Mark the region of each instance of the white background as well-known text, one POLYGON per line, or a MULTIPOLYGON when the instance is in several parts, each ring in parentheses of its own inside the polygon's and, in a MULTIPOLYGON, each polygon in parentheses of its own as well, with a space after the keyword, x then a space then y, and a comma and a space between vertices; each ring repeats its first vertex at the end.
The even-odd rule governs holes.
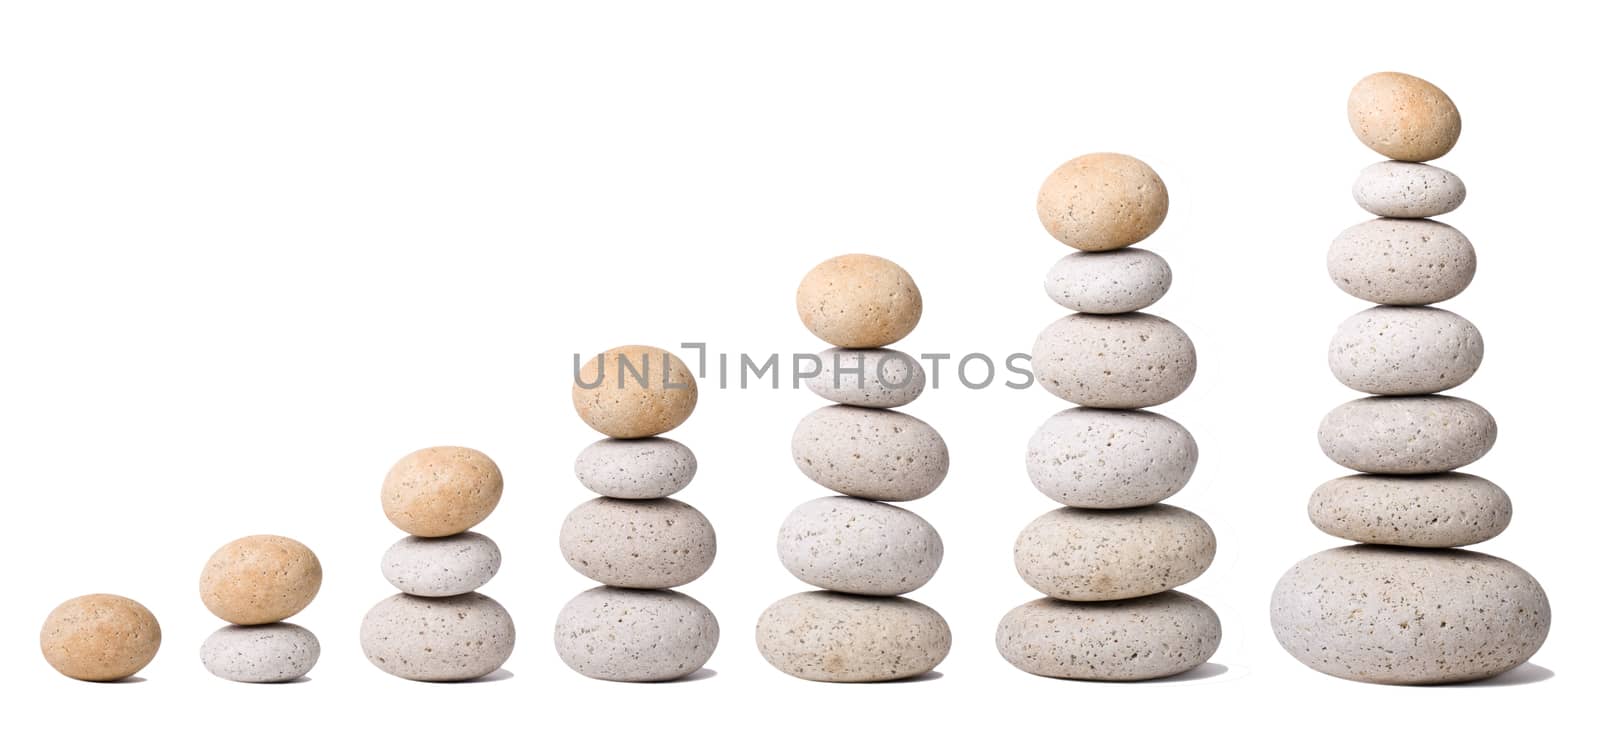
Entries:
POLYGON ((283 729, 329 719, 416 729, 437 723, 673 728, 1040 724, 1054 727, 1271 724, 1299 726, 1513 721, 1570 710, 1594 687, 1593 448, 1594 119, 1592 19, 1537 1, 1485 13, 1455 3, 1125 7, 1119 3, 1025 5, 675 4, 61 2, 0 5, 0 443, 5 449, 0 696, 7 716, 40 724, 283 729), (1054 505, 1028 484, 1021 457, 1033 428, 1065 404, 1041 390, 940 388, 905 409, 942 430, 954 458, 945 486, 911 507, 942 530, 948 553, 938 578, 913 596, 947 616, 957 639, 940 677, 920 683, 846 687, 798 682, 767 666, 753 646, 753 621, 769 602, 805 588, 777 563, 774 531, 791 506, 826 493, 794 469, 787 448, 793 423, 822 402, 805 390, 721 390, 703 382, 699 410, 674 436, 698 452, 702 472, 683 497, 715 522, 722 550, 712 571, 685 589, 718 613, 724 638, 703 679, 672 685, 614 685, 575 676, 552 653, 551 622, 566 599, 590 585, 559 558, 555 534, 566 511, 591 496, 571 477, 572 458, 593 438, 568 401, 572 356, 626 343, 707 342, 713 352, 790 353, 823 348, 795 316, 792 289, 815 262, 851 250, 889 256, 913 273, 927 302, 922 325, 899 346, 911 352, 1022 352, 1061 310, 1039 288, 1045 269, 1066 251, 1036 223, 1037 184, 1062 160, 1100 149, 1136 154, 1166 178, 1174 207, 1149 245, 1175 267, 1176 285, 1151 311, 1180 323, 1198 343, 1201 367, 1192 390, 1159 410, 1188 425, 1203 447, 1195 480, 1172 500, 1210 520, 1222 545, 1211 571, 1184 589, 1218 608, 1227 636, 1206 678, 1143 686, 1076 683, 1030 677, 1008 666, 992 647, 996 620, 1035 594, 1014 575, 1009 554, 1016 531, 1054 505), (1471 290, 1447 304, 1485 332, 1489 354, 1477 378, 1455 391, 1493 410, 1502 431, 1495 451, 1470 469, 1505 486, 1517 505, 1511 529, 1482 548, 1530 569, 1552 596, 1555 626, 1535 663, 1498 684, 1420 690, 1362 685, 1312 673, 1276 647, 1266 617, 1275 579, 1303 555, 1338 544, 1305 520, 1309 491, 1343 471, 1319 454, 1314 429, 1326 410, 1354 396, 1327 374, 1324 348, 1337 322, 1363 307, 1325 277, 1326 242, 1366 216, 1348 197, 1356 171, 1377 159, 1347 131, 1344 97, 1357 78, 1380 69, 1417 73, 1450 92, 1465 116, 1459 147, 1439 163, 1468 182, 1467 205, 1445 218, 1476 242, 1481 266, 1471 290), (389 592, 376 560, 400 534, 381 515, 377 485, 399 455, 434 443, 476 446, 502 465, 508 491, 483 530, 505 549, 505 569, 485 590, 512 610, 522 635, 506 679, 477 685, 418 685, 382 675, 361 656, 356 633, 363 612, 389 592), (309 683, 274 688, 228 684, 202 670, 196 648, 214 627, 194 587, 206 556, 231 538, 269 531, 312 545, 327 569, 321 596, 296 621, 320 634, 325 652, 309 683), (128 594, 159 614, 166 644, 136 685, 91 685, 60 678, 38 656, 37 627, 56 602, 91 591, 128 594))

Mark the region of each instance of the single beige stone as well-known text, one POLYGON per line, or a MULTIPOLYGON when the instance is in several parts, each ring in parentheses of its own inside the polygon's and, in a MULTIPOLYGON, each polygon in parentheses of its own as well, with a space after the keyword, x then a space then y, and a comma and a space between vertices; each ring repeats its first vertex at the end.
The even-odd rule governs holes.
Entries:
POLYGON ((1194 345, 1182 328, 1160 317, 1142 313, 1098 315, 1080 313, 1063 317, 1045 328, 1036 339, 1031 356, 1032 367, 1040 385, 1054 395, 1081 406, 1110 409, 1136 409, 1158 405, 1176 398, 1194 381, 1197 363, 1194 345))
POLYGON ((757 622, 756 638, 759 651, 768 662, 784 673, 806 680, 829 682, 873 682, 915 677, 933 670, 948 655, 952 641, 950 627, 940 614, 924 604, 900 597, 870 597, 815 590, 780 599, 765 610, 757 622))
POLYGON ((135 674, 153 659, 160 647, 162 636, 158 622, 149 610, 134 600, 111 594, 92 594, 70 599, 57 607, 47 616, 40 633, 40 649, 46 661, 59 672, 71 678, 87 681, 115 681, 135 674))
POLYGON ((1206 603, 1181 592, 1170 591, 1148 596, 1109 602, 1070 602, 1044 597, 1016 607, 1000 620, 995 642, 1003 658, 1021 670, 1046 677, 1104 681, 1134 681, 1174 676, 1201 666, 1217 651, 1222 633, 1219 617, 1206 603))
POLYGON ((1512 518, 1512 500, 1494 483, 1473 475, 1454 472, 1412 476, 1363 474, 1344 476, 1324 483, 1313 492, 1308 505, 1308 514, 1314 526, 1333 536, 1359 542, 1430 548, 1458 547, 1482 542, 1501 534, 1512 518))
POLYGON ((1347 228, 1332 243, 1327 254, 1327 270, 1336 285, 1350 295, 1381 305, 1428 305, 1449 299, 1461 293, 1474 279, 1477 261, 1473 245, 1461 232, 1448 225, 1431 220, 1379 218, 1347 228))
POLYGON ((1196 514, 1174 506, 1157 504, 1149 506, 1116 510, 1058 509, 1040 516, 1020 533, 1014 545, 1014 563, 1021 578, 1036 590, 1058 599, 1073 601, 1115 600, 1149 595, 1177 587, 1200 576, 1209 567, 1216 550, 1216 537, 1207 523, 1196 514))
POLYGON ((1318 440, 1325 455, 1343 467, 1360 472, 1390 474, 1421 474, 1451 471, 1472 463, 1489 452, 1497 438, 1497 424, 1489 412, 1475 402, 1454 397, 1430 395, 1426 396, 1380 396, 1356 400, 1337 406, 1327 414, 1319 427, 1318 440))
POLYGON ((207 562, 200 579, 200 595, 207 609, 222 620, 239 625, 256 625, 279 622, 296 614, 309 605, 319 591, 323 574, 319 560, 309 548, 295 540, 276 535, 254 535, 235 540, 216 551, 207 562))
POLYGON ((394 525, 410 534, 426 537, 450 536, 466 531, 484 520, 497 506, 503 492, 503 477, 497 465, 484 453, 469 448, 444 446, 420 449, 403 457, 390 469, 383 482, 381 496, 384 513, 394 525))
POLYGON ((1379 72, 1363 78, 1353 87, 1348 100, 1348 116, 1352 130, 1365 146, 1391 159, 1410 162, 1423 162, 1441 157, 1453 148, 1461 131, 1461 119, 1455 104, 1441 89, 1420 78, 1397 72, 1379 72))
POLYGON ((580 369, 572 389, 572 400, 577 413, 592 428, 610 437, 623 439, 649 437, 667 432, 683 424, 693 412, 698 399, 698 388, 691 371, 678 357, 664 349, 639 345, 626 345, 607 350, 591 359, 580 369))
POLYGON ((1061 165, 1046 178, 1038 194, 1037 211, 1041 222, 1051 235, 1065 244, 1084 251, 1107 251, 1131 245, 1149 237, 1164 221, 1168 208, 1168 193, 1163 181, 1150 166, 1131 156, 1115 153, 1092 153, 1075 158, 1061 165))
POLYGON ((559 546, 570 567, 594 581, 611 586, 638 589, 664 589, 689 583, 706 573, 715 558, 717 547, 715 532, 709 520, 694 507, 674 499, 628 500, 602 497, 580 504, 568 514, 559 532, 559 546))
POLYGON ((921 293, 910 275, 902 268, 890 260, 868 254, 846 254, 822 262, 805 275, 798 288, 796 299, 798 313, 806 328, 823 340, 837 347, 856 349, 881 348, 902 339, 915 328, 922 314, 921 293))

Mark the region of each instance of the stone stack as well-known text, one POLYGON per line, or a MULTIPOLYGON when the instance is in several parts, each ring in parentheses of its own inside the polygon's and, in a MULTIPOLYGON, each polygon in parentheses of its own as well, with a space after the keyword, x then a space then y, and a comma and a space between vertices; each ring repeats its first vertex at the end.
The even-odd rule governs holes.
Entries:
POLYGON ((302 678, 313 668, 320 656, 320 642, 309 629, 283 621, 305 609, 318 593, 324 575, 319 560, 307 546, 293 539, 271 535, 254 535, 235 540, 216 551, 205 564, 199 584, 202 601, 210 612, 231 624, 216 631, 203 642, 200 653, 203 666, 214 675, 230 681, 252 683, 281 683, 302 678))
POLYGON ((484 677, 500 669, 514 650, 515 630, 510 614, 496 600, 475 591, 491 580, 502 565, 499 547, 486 536, 469 531, 488 517, 498 504, 503 491, 503 477, 497 465, 484 453, 464 447, 433 447, 419 450, 400 459, 387 474, 382 487, 382 505, 391 523, 409 534, 385 551, 381 565, 383 576, 401 592, 381 601, 363 618, 360 643, 369 661, 389 674, 415 681, 464 681, 484 677))
POLYGON ((949 455, 941 435, 927 423, 890 408, 907 405, 922 393, 926 381, 923 369, 911 355, 884 348, 908 335, 922 316, 921 294, 909 274, 890 260, 853 253, 825 261, 804 277, 796 296, 800 317, 809 330, 835 347, 818 354, 815 372, 805 374, 810 390, 833 403, 802 418, 790 444, 795 463, 810 480, 843 495, 816 499, 795 508, 780 528, 777 545, 780 561, 797 579, 825 590, 795 594, 771 604, 758 621, 757 640, 762 655, 779 670, 805 680, 837 682, 871 682, 913 677, 932 671, 946 656, 952 643, 949 625, 934 609, 898 596, 920 588, 934 576, 944 553, 938 531, 914 512, 888 504, 927 497, 948 474, 949 455))
POLYGON ((1034 434, 1027 449, 1027 471, 1037 490, 1066 507, 1041 515, 1021 532, 1014 547, 1015 568, 1029 585, 1048 596, 1017 607, 1002 618, 995 637, 1000 654, 1019 669, 1042 676, 1073 679, 1133 681, 1171 676, 1199 667, 1217 650, 1221 635, 1220 619, 1206 603, 1172 589, 1199 577, 1213 561, 1216 540, 1207 522, 1189 511, 1160 502, 1181 490, 1195 471, 1199 450, 1192 435, 1176 421, 1144 409, 1177 398, 1190 384, 1197 368, 1194 346, 1182 329, 1165 319, 1137 311, 1158 301, 1170 286, 1171 270, 1160 255, 1127 247, 1150 236, 1164 220, 1168 204, 1165 184, 1149 166, 1127 155, 1104 153, 1081 156, 1062 165, 1048 177, 1038 195, 1039 218, 1052 237, 1081 251, 1062 258, 1047 274, 1045 287, 1052 300, 1079 313, 1061 318, 1041 332, 1032 350, 1032 367, 1041 385, 1056 396, 1081 406, 1052 415, 1034 434))
POLYGON ((1460 231, 1430 218, 1451 212, 1464 202, 1465 186, 1455 174, 1423 163, 1444 156, 1457 141, 1462 124, 1456 106, 1442 90, 1419 78, 1387 71, 1366 77, 1353 89, 1348 102, 1350 125, 1363 144, 1388 158, 1361 171, 1353 189, 1357 204, 1379 218, 1348 228, 1332 243, 1327 261, 1330 276, 1343 291, 1377 305, 1344 321, 1329 347, 1329 367, 1344 386, 1373 395, 1335 407, 1321 423, 1317 439, 1329 459, 1359 473, 1334 479, 1315 489, 1309 504, 1310 520, 1323 532, 1362 544, 1328 550, 1303 559, 1280 580, 1272 598, 1271 619, 1279 642, 1294 658, 1320 672, 1354 680, 1393 684, 1432 684, 1488 678, 1520 665, 1536 653, 1549 631, 1550 605, 1537 580, 1516 565, 1496 557, 1454 548, 1486 541, 1504 531, 1512 515, 1509 497, 1489 480, 1456 471, 1485 455, 1496 440, 1497 424, 1485 409, 1466 399, 1436 394, 1463 384, 1476 372, 1483 357, 1482 335, 1467 319, 1433 305, 1463 292, 1476 272, 1475 248, 1460 231))
POLYGON ((694 453, 683 444, 657 436, 684 424, 697 403, 697 386, 686 364, 662 348, 623 345, 596 356, 577 373, 571 396, 577 412, 589 426, 608 436, 580 452, 575 469, 580 484, 601 496, 577 507, 566 517, 560 532, 560 548, 572 569, 603 585, 578 594, 561 611, 553 634, 558 655, 573 671, 600 680, 631 682, 666 681, 686 677, 702 668, 718 646, 720 630, 713 612, 694 598, 670 589, 696 580, 710 568, 716 553, 716 537, 710 521, 691 505, 668 497, 689 485, 698 470, 694 453))

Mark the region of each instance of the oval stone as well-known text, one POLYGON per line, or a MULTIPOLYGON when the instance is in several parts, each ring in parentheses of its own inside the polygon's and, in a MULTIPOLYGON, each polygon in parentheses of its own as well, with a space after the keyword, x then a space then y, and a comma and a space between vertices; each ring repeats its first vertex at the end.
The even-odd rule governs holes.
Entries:
POLYGON ((1054 598, 1073 601, 1117 600, 1153 594, 1177 587, 1200 576, 1212 562, 1217 544, 1210 526, 1196 514, 1174 506, 1159 504, 1139 508, 1112 510, 1057 509, 1041 516, 1023 530, 1014 544, 1014 563, 1023 580, 1035 589, 1054 598))
POLYGON ((848 406, 828 406, 806 415, 796 427, 791 443, 793 461, 807 477, 826 488, 846 495, 885 501, 909 501, 929 495, 942 483, 948 471, 949 457, 947 446, 937 430, 917 418, 896 411, 848 406))
POLYGON ((275 683, 291 681, 305 676, 316 664, 320 655, 320 643, 312 632, 298 625, 287 623, 274 623, 265 625, 249 626, 228 625, 216 631, 204 641, 200 650, 201 663, 213 675, 231 681, 249 683, 275 683))
POLYGON ((481 587, 494 577, 501 565, 502 557, 498 546, 486 536, 472 531, 452 536, 436 538, 406 537, 392 545, 384 554, 381 564, 383 576, 396 588, 408 594, 427 597, 440 597, 469 593, 481 587))
POLYGON ((692 597, 672 590, 637 590, 601 586, 579 594, 566 604, 559 614, 555 630, 555 643, 558 656, 573 670, 585 676, 608 681, 641 682, 667 681, 688 676, 703 667, 718 645, 720 630, 713 612, 692 597))
POLYGON ((1172 272, 1167 262, 1154 252, 1135 247, 1103 252, 1079 252, 1062 257, 1047 273, 1044 284, 1046 292, 1057 304, 1079 312, 1097 314, 1116 314, 1136 311, 1154 304, 1168 291, 1172 280, 1172 272))
POLYGON ((1476 461, 1491 449, 1497 437, 1497 424, 1488 411, 1471 401, 1454 397, 1436 396, 1371 397, 1348 402, 1335 408, 1323 419, 1317 436, 1322 450, 1331 460, 1351 470, 1370 473, 1403 474, 1439 473, 1454 470, 1476 461))
POLYGON ((1272 627, 1280 645, 1298 660, 1316 671, 1351 680, 1391 684, 1430 684, 1471 681, 1495 676, 1527 661, 1544 644, 1552 617, 1548 598, 1536 579, 1512 562, 1467 550, 1436 550, 1360 545, 1330 549, 1301 560, 1279 580, 1271 600, 1272 627))
POLYGON ((565 519, 558 538, 561 550, 571 568, 596 582, 619 587, 642 589, 664 589, 689 583, 705 573, 714 561, 717 546, 715 532, 710 522, 694 507, 673 499, 637 500, 598 498, 577 506, 565 519))
POLYGON ((1351 129, 1363 144, 1386 157, 1403 161, 1422 162, 1444 156, 1455 145, 1461 130, 1461 117, 1452 100, 1438 87, 1418 77, 1396 72, 1378 72, 1363 78, 1355 86, 1348 97, 1347 110, 1351 129))
POLYGON ((879 502, 835 495, 803 503, 791 512, 780 527, 777 544, 779 557, 784 567, 800 580, 824 589, 863 595, 899 595, 918 589, 931 579, 941 563, 944 551, 941 537, 931 524, 911 511, 879 502))
POLYGON ((688 446, 661 436, 639 439, 604 439, 593 443, 580 452, 575 463, 576 476, 583 486, 602 496, 624 499, 647 499, 662 498, 680 491, 691 482, 697 471, 697 459, 688 446))
POLYGON ((1468 381, 1480 366, 1484 353, 1484 343, 1480 331, 1468 320, 1450 311, 1428 307, 1378 306, 1358 313, 1345 320, 1338 328, 1329 345, 1328 360, 1330 369, 1340 382, 1355 390, 1382 395, 1423 395, 1451 389, 1468 381))
POLYGON ((868 597, 815 590, 789 596, 769 606, 759 618, 756 632, 758 649, 768 662, 782 672, 806 680, 830 682, 873 682, 915 677, 931 671, 947 656, 951 646, 951 630, 942 616, 926 605, 901 597, 868 597))
POLYGON ((1135 681, 1167 677, 1190 671, 1205 663, 1217 651, 1222 633, 1219 617, 1206 603, 1181 592, 1169 591, 1154 595, 1118 601, 1085 603, 1043 598, 1018 606, 1003 617, 996 633, 996 644, 1002 656, 1020 670, 1045 677, 1103 681, 1135 681))
POLYGON ((892 349, 848 349, 832 348, 818 354, 817 375, 808 377, 805 382, 808 388, 820 397, 839 404, 864 407, 887 408, 903 406, 912 402, 924 391, 926 380, 925 372, 917 360, 908 354, 892 349))
POLYGON ((1383 161, 1369 166, 1361 171, 1353 186, 1353 198, 1362 208, 1377 216, 1403 218, 1427 218, 1451 212, 1462 204, 1466 195, 1466 187, 1460 178, 1444 169, 1424 164, 1394 161, 1383 161))
POLYGON ((1327 267, 1331 280, 1349 295, 1381 305, 1427 305, 1447 300, 1461 293, 1473 280, 1477 265, 1474 247, 1461 232, 1445 224, 1430 220, 1381 218, 1368 221, 1346 229, 1333 242, 1328 252, 1327 267))
POLYGON ((1312 495, 1307 509, 1312 523, 1330 535, 1358 542, 1430 548, 1458 547, 1483 542, 1500 534, 1512 520, 1512 502, 1502 489, 1488 480, 1462 472, 1415 476, 1349 475, 1323 483, 1312 495))
POLYGON ((1032 348, 1032 368, 1040 384, 1050 393, 1081 406, 1117 409, 1136 409, 1162 404, 1180 395, 1193 380, 1196 368, 1195 346, 1181 328, 1161 317, 1140 313, 1114 315, 1075 314, 1057 320, 1041 333, 1032 348))
POLYGON ((511 655, 515 644, 515 629, 510 615, 499 603, 484 595, 476 593, 440 598, 417 597, 401 593, 380 601, 363 619, 360 635, 361 645, 366 656, 377 668, 397 677, 419 681, 463 681, 483 677, 499 669, 511 655))
POLYGON ((1028 474, 1036 488, 1051 499, 1071 507, 1105 509, 1136 507, 1157 503, 1182 489, 1196 469, 1199 448, 1190 432, 1177 422, 1158 414, 1144 411, 1073 408, 1052 416, 1035 432, 1028 446, 1026 461, 1028 474))
POLYGON ((1169 205, 1168 192, 1161 178, 1150 166, 1132 156, 1116 153, 1091 153, 1073 159, 1056 168, 1042 184, 1037 197, 1036 208, 1040 222, 1053 237, 1069 246, 1086 251, 1112 250, 1136 243, 1150 236, 1164 221, 1169 205))

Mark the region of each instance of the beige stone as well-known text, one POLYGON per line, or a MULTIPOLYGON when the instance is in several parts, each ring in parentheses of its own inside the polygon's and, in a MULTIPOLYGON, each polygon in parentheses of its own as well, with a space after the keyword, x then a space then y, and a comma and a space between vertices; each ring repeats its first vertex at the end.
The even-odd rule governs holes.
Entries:
POLYGON ((799 315, 805 326, 820 339, 840 348, 879 348, 901 340, 915 328, 922 314, 921 294, 911 276, 902 268, 890 260, 868 254, 846 254, 822 262, 805 275, 797 291, 796 302, 799 315))
POLYGON ((677 356, 662 348, 638 345, 626 345, 610 349, 594 357, 581 368, 572 389, 572 400, 577 413, 592 428, 610 437, 623 439, 649 437, 667 432, 683 424, 693 412, 697 402, 698 388, 691 371, 677 356))
POLYGON ((295 540, 275 535, 254 535, 235 540, 215 552, 205 566, 199 583, 201 597, 208 610, 225 621, 240 625, 259 625, 285 620, 307 607, 319 591, 323 573, 319 560, 309 548, 295 540))
POLYGON ((1441 89, 1420 78, 1397 72, 1379 72, 1359 80, 1350 93, 1347 111, 1352 130, 1365 146, 1391 159, 1410 162, 1423 162, 1442 157, 1453 148, 1461 132, 1461 119, 1455 104, 1441 89))
POLYGON ((1083 251, 1107 251, 1131 245, 1149 237, 1164 221, 1168 208, 1168 193, 1163 181, 1150 166, 1131 156, 1114 153, 1094 153, 1075 158, 1061 165, 1047 177, 1038 194, 1037 211, 1041 222, 1049 233, 1059 241, 1083 251))
POLYGON ((497 465, 484 453, 465 447, 442 446, 421 449, 403 457, 390 469, 383 482, 381 497, 385 514, 394 525, 410 534, 426 537, 450 536, 466 531, 486 519, 499 502, 503 489, 503 477, 497 465))
POLYGON ((1216 550, 1215 534, 1200 516, 1175 506, 1158 504, 1144 507, 1114 510, 1058 509, 1042 515, 1020 533, 1014 545, 1014 562, 1020 577, 1037 591, 1061 600, 1078 601, 1116 600, 1154 594, 1182 585, 1200 576, 1210 565, 1216 550))
POLYGON ((47 662, 65 676, 86 681, 114 681, 133 675, 145 667, 155 656, 161 644, 161 630, 155 616, 140 603, 124 597, 108 594, 91 594, 66 601, 53 610, 46 619, 40 633, 40 649, 47 662))
POLYGON ((873 682, 915 677, 933 670, 949 653, 952 640, 950 627, 940 614, 926 605, 901 597, 869 597, 832 592, 818 591, 791 595, 772 604, 760 616, 756 630, 757 647, 765 659, 777 669, 800 679, 828 682, 873 682))
POLYGON ((1135 681, 1167 677, 1193 670, 1206 662, 1218 649, 1223 631, 1217 614, 1203 602, 1182 592, 1170 591, 1148 596, 1109 602, 1070 602, 1049 598, 1037 599, 1013 609, 1001 620, 996 633, 996 645, 1004 659, 1025 672, 1048 677, 1102 681, 1135 681))
POLYGON ((1312 523, 1329 535, 1359 542, 1429 548, 1459 547, 1486 541, 1502 533, 1512 519, 1512 504, 1508 495, 1494 483, 1470 474, 1452 472, 1410 476, 1365 474, 1349 475, 1326 482, 1313 492, 1307 508, 1312 523))

